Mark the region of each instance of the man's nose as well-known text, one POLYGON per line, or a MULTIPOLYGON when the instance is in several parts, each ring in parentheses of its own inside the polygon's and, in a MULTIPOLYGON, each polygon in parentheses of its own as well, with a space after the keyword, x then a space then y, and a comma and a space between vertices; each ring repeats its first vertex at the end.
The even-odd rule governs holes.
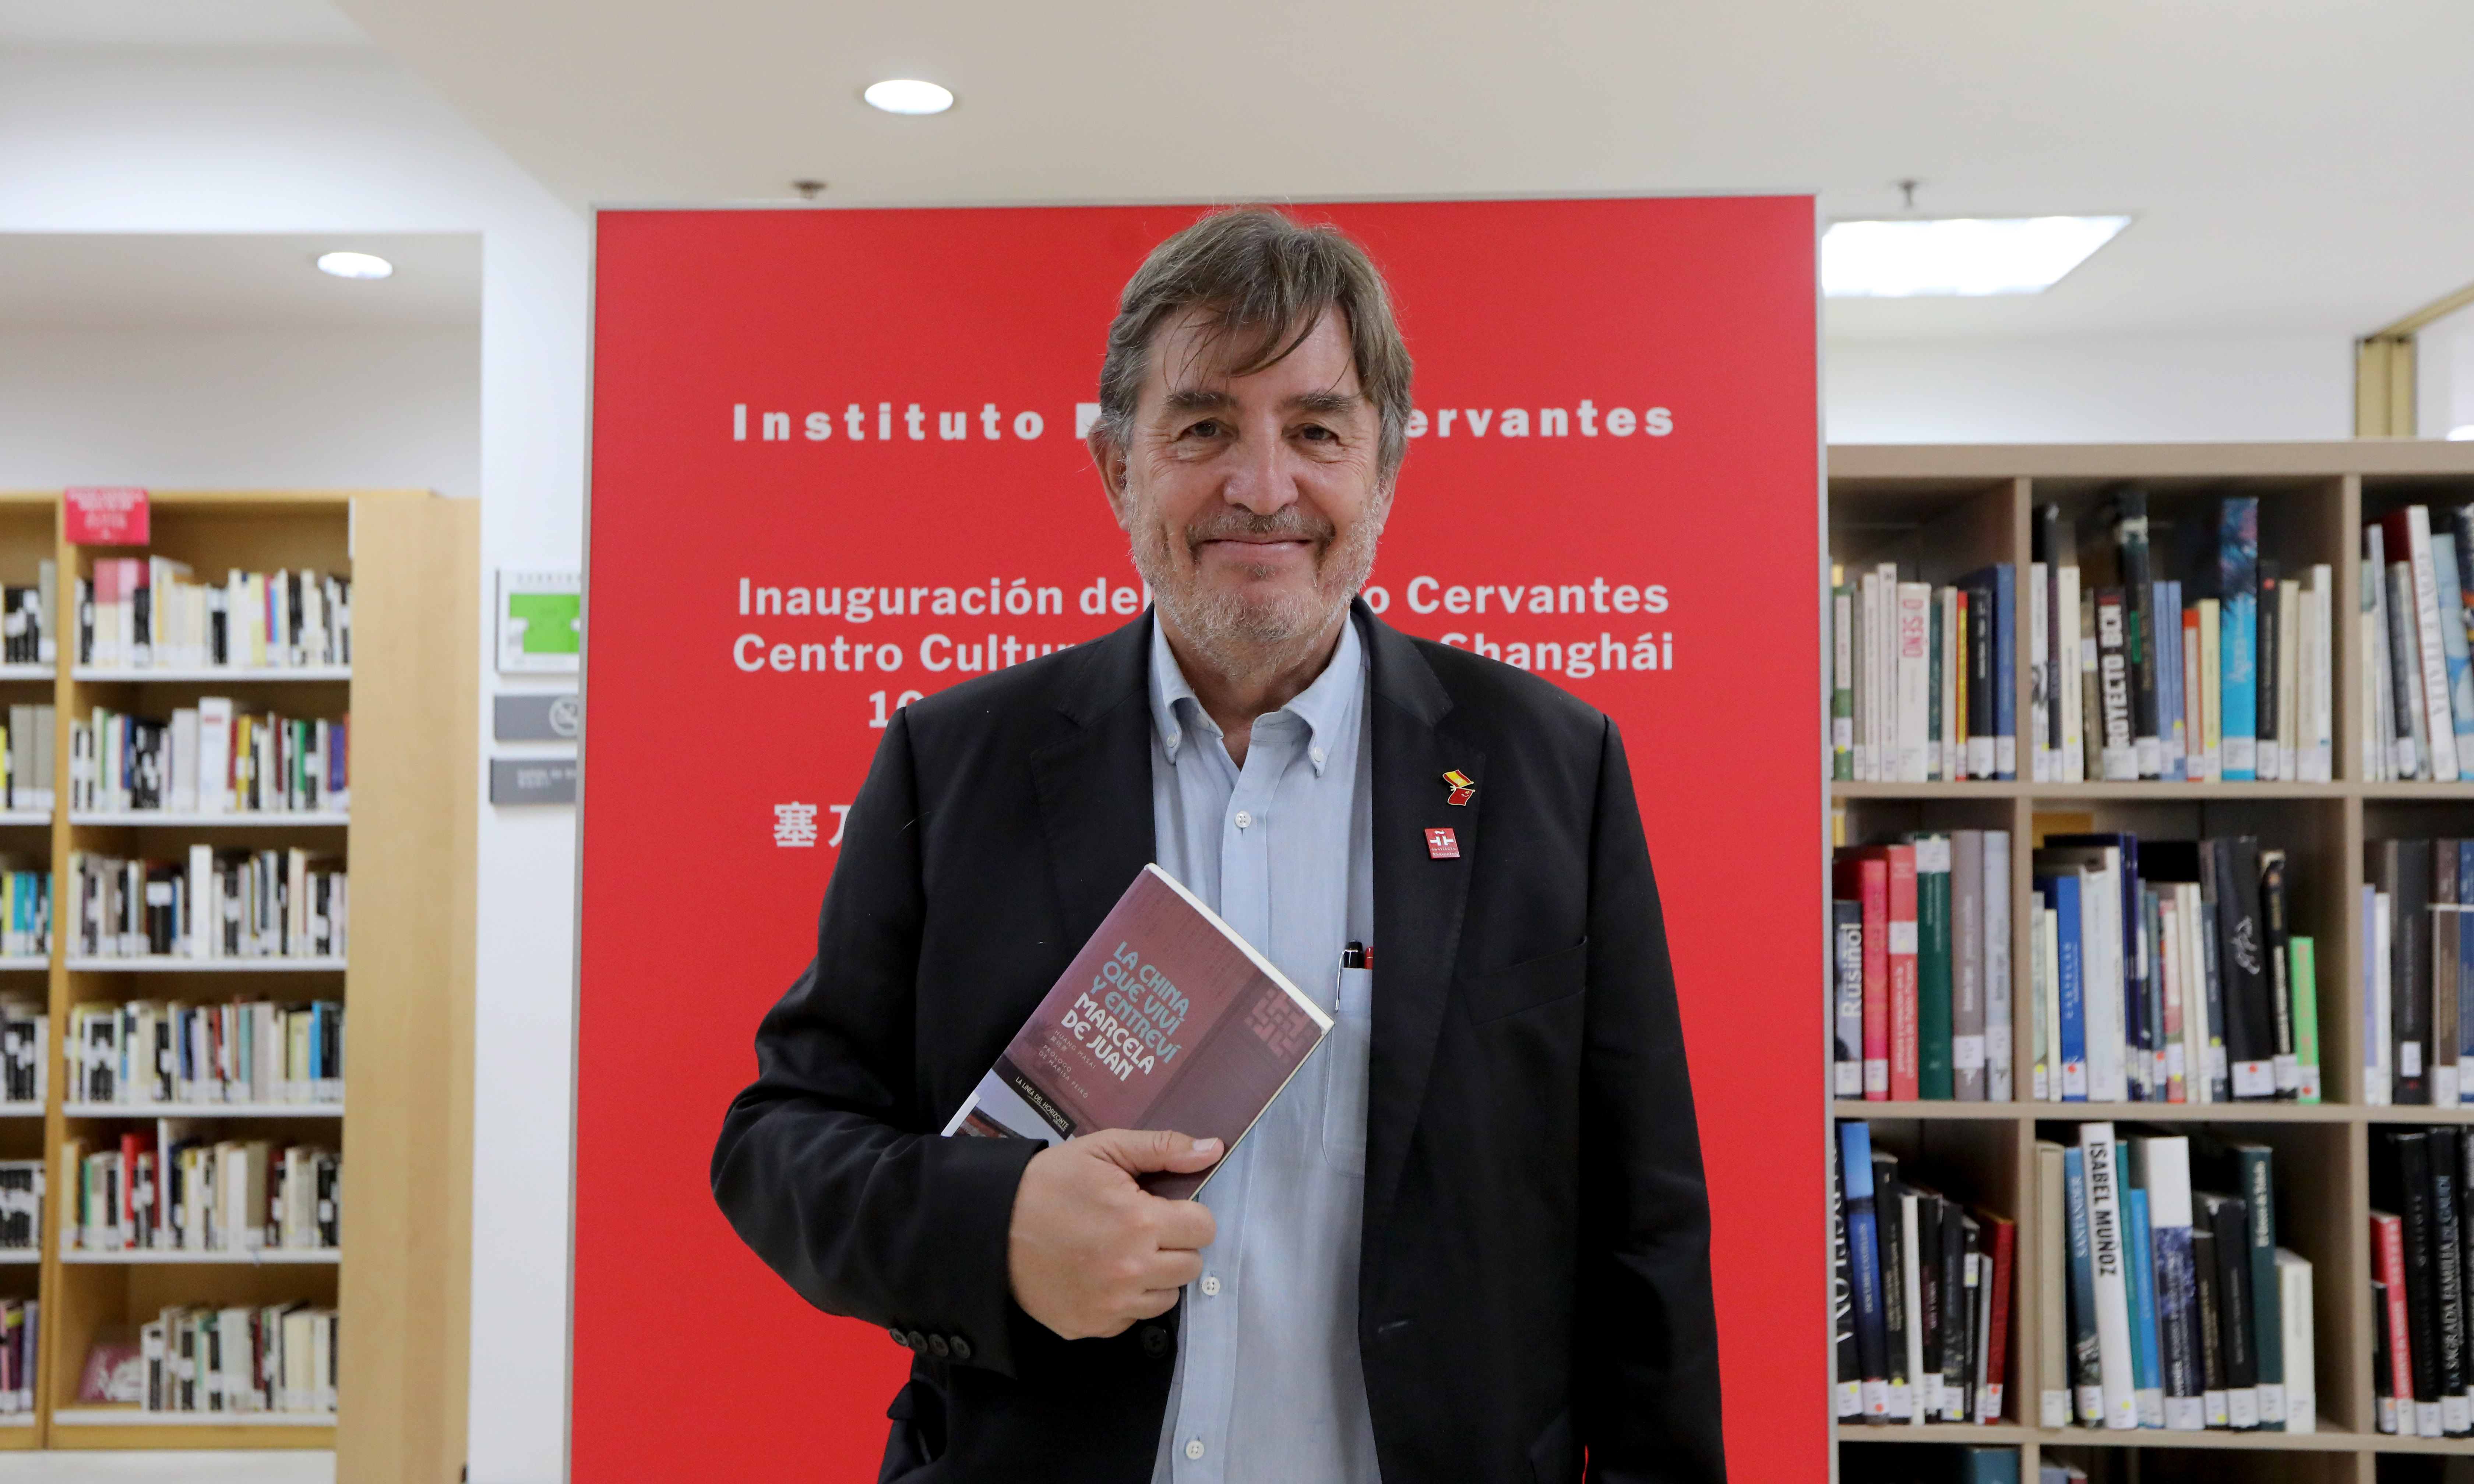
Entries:
POLYGON ((1288 451, 1276 435, 1242 440, 1233 466, 1228 468, 1222 498, 1257 515, 1273 515, 1296 503, 1299 497, 1288 451))

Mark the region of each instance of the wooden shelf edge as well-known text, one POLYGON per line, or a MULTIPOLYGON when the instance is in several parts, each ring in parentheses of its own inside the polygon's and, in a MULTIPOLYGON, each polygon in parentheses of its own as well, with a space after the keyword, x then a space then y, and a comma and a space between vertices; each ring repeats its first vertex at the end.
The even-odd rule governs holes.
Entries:
POLYGON ((2411 1439, 2325 1427, 2307 1433, 2214 1429, 2193 1432, 2147 1428, 2122 1430, 2080 1428, 2050 1429, 2015 1424, 1950 1424, 1872 1425, 1835 1422, 1835 1439, 1842 1443, 1928 1443, 2008 1445, 2034 1443, 2042 1447, 2089 1447, 2234 1449, 2238 1450, 2346 1452, 2376 1451, 2466 1451, 2474 1448, 2465 1439, 2411 1439))
POLYGON ((92 1251, 78 1249, 60 1254, 62 1264, 85 1266, 170 1266, 192 1265, 233 1266, 332 1266, 340 1263, 340 1249, 265 1249, 255 1252, 172 1250, 168 1251, 150 1250, 92 1251))
POLYGON ((345 971, 348 963, 343 959, 307 959, 281 957, 206 959, 190 959, 169 956, 141 956, 133 957, 71 957, 64 964, 70 972, 275 972, 345 971))
MULTIPOLYGON (((73 681, 102 683, 130 682, 219 682, 254 683, 266 682, 348 682, 352 678, 351 665, 219 667, 215 666, 154 667, 108 667, 80 664, 72 668, 73 681)), ((39 677, 14 675, 9 672, 21 667, 0 667, 0 680, 39 677)), ((43 667, 41 678, 50 678, 50 667, 43 667)))
POLYGON ((297 1414, 281 1413, 150 1413, 139 1410, 109 1407, 57 1409, 51 1418, 55 1426, 169 1427, 226 1429, 286 1428, 331 1428, 335 1424, 334 1413, 297 1414))
POLYGON ((352 820, 348 811, 240 811, 218 813, 175 813, 158 810, 72 811, 68 822, 73 826, 136 827, 279 827, 288 826, 306 827, 348 827, 352 820))
MULTIPOLYGON (((70 1102, 62 1105, 63 1116, 105 1118, 151 1117, 341 1117, 345 1112, 343 1103, 254 1103, 232 1104, 200 1103, 110 1103, 70 1102)), ((32 1115, 42 1116, 43 1109, 31 1109, 32 1115)))

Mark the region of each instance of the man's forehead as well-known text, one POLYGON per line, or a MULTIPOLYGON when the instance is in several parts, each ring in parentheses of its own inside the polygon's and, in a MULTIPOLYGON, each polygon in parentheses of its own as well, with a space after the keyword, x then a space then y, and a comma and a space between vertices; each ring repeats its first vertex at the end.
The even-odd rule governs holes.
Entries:
POLYGON ((1272 364, 1254 367, 1240 377, 1231 369, 1258 358, 1265 348, 1265 335, 1260 328, 1225 326, 1209 310, 1198 306, 1184 311, 1159 328, 1146 380, 1169 402, 1179 406, 1223 405, 1235 401, 1248 383, 1258 385, 1281 372, 1309 370, 1315 358, 1313 343, 1338 330, 1339 364, 1320 386, 1290 393, 1285 400, 1359 400, 1362 396, 1353 351, 1345 331, 1345 319, 1329 307, 1321 311, 1302 335, 1293 323, 1273 337, 1273 345, 1290 347, 1289 353, 1272 364))

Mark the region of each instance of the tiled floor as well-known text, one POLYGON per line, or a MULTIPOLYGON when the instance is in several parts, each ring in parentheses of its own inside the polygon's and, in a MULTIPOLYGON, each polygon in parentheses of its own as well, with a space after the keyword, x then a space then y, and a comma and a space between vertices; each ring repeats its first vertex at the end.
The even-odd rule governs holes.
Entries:
POLYGON ((333 1453, 316 1450, 202 1452, 137 1451, 91 1452, 64 1451, 0 1453, 0 1484, 334 1484, 333 1453))

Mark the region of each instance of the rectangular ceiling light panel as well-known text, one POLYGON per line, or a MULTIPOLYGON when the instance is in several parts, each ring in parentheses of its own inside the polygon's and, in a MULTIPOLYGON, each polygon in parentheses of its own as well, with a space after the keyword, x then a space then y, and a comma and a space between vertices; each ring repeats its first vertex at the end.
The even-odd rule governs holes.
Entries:
POLYGON ((1917 219, 1839 221, 1829 227, 1822 245, 1824 293, 1831 298, 1897 298, 1929 296, 1979 296, 2042 293, 2128 226, 2128 216, 2078 217, 2052 216, 2019 219, 1917 219))

